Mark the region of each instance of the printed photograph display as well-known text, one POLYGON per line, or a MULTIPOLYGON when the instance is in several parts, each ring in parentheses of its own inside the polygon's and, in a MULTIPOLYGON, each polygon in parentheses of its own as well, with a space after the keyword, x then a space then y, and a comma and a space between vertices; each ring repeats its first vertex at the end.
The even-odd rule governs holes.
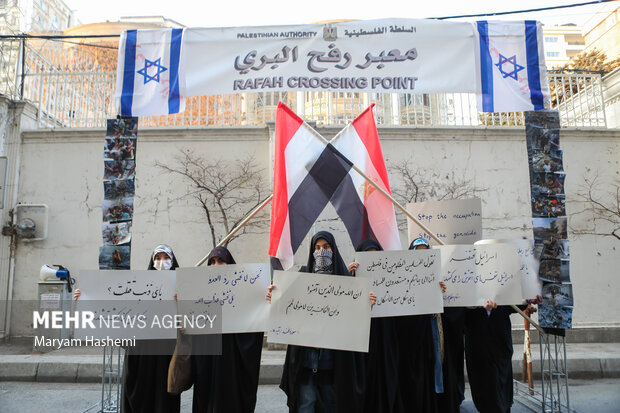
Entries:
POLYGON ((104 181, 104 200, 116 200, 120 198, 124 198, 133 197, 135 194, 135 187, 133 178, 126 180, 104 181))
POLYGON ((553 195, 549 196, 543 195, 542 196, 538 195, 537 197, 532 197, 532 213, 533 217, 542 217, 549 218, 565 216, 565 197, 562 195, 553 195))
POLYGON ((132 219, 133 213, 133 198, 126 198, 118 200, 104 200, 102 203, 103 221, 111 223, 118 222, 128 221, 132 219))
POLYGON ((137 133, 138 121, 138 117, 122 117, 119 115, 114 119, 107 119, 107 125, 106 136, 109 137, 122 137, 120 136, 135 138, 137 133))
POLYGON ((135 159, 135 153, 137 142, 137 138, 129 138, 122 137, 118 138, 108 138, 105 140, 104 151, 104 159, 120 160, 127 159, 135 159))
POLYGON ((104 161, 104 180, 120 180, 133 179, 135 172, 135 160, 128 159, 124 160, 113 161, 115 160, 104 161))
POLYGON ((553 173, 540 173, 536 172, 532 173, 531 180, 532 196, 538 198, 542 196, 564 195, 564 186, 565 174, 553 173))
POLYGON ((558 283, 559 282, 570 282, 569 261, 565 260, 555 259, 545 259, 540 262, 539 272, 539 276, 541 280, 545 281, 558 283))
MULTIPOLYGON (((556 242, 558 240, 567 238, 567 221, 566 217, 561 217, 557 218, 532 218, 534 237, 537 242, 542 241, 551 241, 556 242)), ((555 258, 555 256, 551 257, 540 257, 543 258, 555 258)))
POLYGON ((546 328, 566 329, 572 327, 572 313, 573 309, 572 307, 548 305, 544 303, 538 306, 538 318, 540 326, 546 328))
POLYGON ((130 244, 131 240, 131 222, 120 222, 122 223, 108 224, 102 224, 102 236, 104 245, 123 245, 130 244))
POLYGON ((130 246, 103 246, 99 248, 99 269, 130 269, 130 246))
POLYGON ((542 293, 543 298, 546 304, 552 305, 573 306, 573 292, 571 284, 565 284, 547 283, 543 286, 542 293))

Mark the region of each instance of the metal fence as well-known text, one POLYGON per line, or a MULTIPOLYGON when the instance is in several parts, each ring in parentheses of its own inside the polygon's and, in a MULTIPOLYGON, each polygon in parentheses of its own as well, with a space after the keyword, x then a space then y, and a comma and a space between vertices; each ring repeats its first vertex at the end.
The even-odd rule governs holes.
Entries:
MULTIPOLYGON (((278 101, 286 103, 307 120, 321 126, 346 124, 372 103, 375 103, 375 116, 379 126, 523 126, 523 112, 497 113, 481 113, 477 112, 475 95, 464 93, 422 94, 395 94, 332 92, 263 92, 192 97, 187 98, 185 112, 176 115, 141 117, 140 126, 260 126, 274 120, 278 101)), ((83 63, 89 59, 80 55, 79 64, 65 64, 62 59, 75 61, 75 53, 68 55, 66 47, 51 51, 43 47, 36 49, 21 40, 0 41, 0 93, 17 100, 24 99, 30 101, 37 109, 38 128, 105 128, 105 120, 116 115, 114 106, 115 72, 98 70, 99 66, 83 63)), ((606 127, 601 78, 599 74, 550 74, 551 108, 559 110, 562 127, 606 127)))

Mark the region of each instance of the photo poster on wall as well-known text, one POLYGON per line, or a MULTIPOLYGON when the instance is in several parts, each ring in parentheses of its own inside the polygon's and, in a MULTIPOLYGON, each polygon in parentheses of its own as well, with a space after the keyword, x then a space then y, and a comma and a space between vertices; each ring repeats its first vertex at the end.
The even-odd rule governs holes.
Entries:
POLYGON ((539 277, 543 284, 542 289, 543 302, 538 306, 538 322, 548 333, 564 336, 566 328, 572 328, 572 314, 574 302, 569 270, 570 256, 565 205, 565 176, 563 168, 563 154, 560 148, 560 132, 559 113, 555 111, 539 111, 535 112, 525 112, 526 138, 530 177, 532 218, 535 245, 534 254, 540 260, 539 277))
POLYGON ((104 199, 102 203, 102 245, 99 249, 99 270, 130 270, 131 244, 131 235, 134 207, 135 181, 134 183, 137 143, 138 117, 117 117, 113 119, 107 119, 103 156, 104 171, 103 176, 104 199))

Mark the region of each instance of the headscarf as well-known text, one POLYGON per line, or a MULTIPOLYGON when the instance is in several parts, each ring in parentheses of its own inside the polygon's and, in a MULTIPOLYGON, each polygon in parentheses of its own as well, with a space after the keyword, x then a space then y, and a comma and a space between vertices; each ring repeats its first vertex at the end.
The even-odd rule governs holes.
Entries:
POLYGON ((383 249, 378 242, 372 239, 366 239, 359 244, 356 249, 357 252, 365 252, 372 248, 376 249, 378 251, 383 251, 383 249))
POLYGON ((426 245, 429 249, 430 247, 430 245, 426 239, 422 238, 418 238, 414 240, 410 243, 409 250, 415 250, 418 246, 422 245, 426 245))
POLYGON ((172 263, 170 270, 173 270, 179 267, 178 261, 176 259, 172 250, 168 245, 164 244, 159 244, 154 250, 151 256, 150 261, 148 266, 148 270, 157 270, 154 266, 154 258, 156 254, 160 252, 164 252, 171 259, 172 263))
POLYGON ((230 252, 227 248, 222 246, 218 246, 211 250, 208 256, 207 265, 212 265, 212 258, 217 257, 221 259, 229 265, 236 264, 235 260, 230 252))
POLYGON ((308 261, 306 268, 303 269, 303 272, 313 272, 314 264, 314 246, 319 239, 324 239, 328 242, 332 249, 333 275, 340 275, 351 276, 340 254, 333 235, 329 232, 325 231, 320 231, 313 236, 311 240, 308 261))

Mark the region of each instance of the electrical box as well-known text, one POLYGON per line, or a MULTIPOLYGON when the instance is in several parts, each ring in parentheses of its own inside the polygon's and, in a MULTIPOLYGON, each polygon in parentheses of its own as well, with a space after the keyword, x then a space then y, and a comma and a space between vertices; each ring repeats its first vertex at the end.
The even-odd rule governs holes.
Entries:
POLYGON ((15 217, 14 222, 17 235, 20 239, 27 242, 43 240, 46 239, 48 231, 48 206, 44 204, 18 204, 15 208, 15 217))

